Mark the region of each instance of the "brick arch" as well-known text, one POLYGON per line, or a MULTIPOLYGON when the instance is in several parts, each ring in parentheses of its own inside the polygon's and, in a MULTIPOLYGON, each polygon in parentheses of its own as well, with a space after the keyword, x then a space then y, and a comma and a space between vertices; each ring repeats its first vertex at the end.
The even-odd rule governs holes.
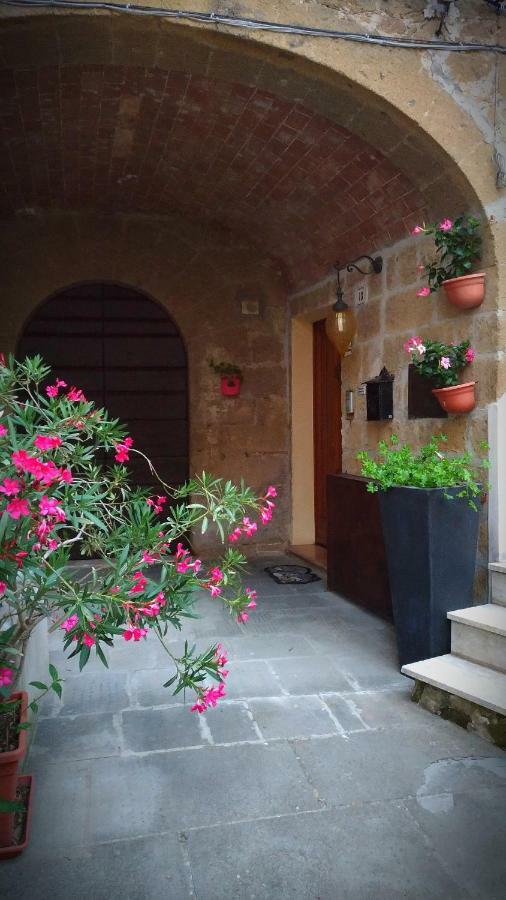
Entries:
MULTIPOLYGON (((174 212, 237 232, 283 263, 293 288, 299 289, 325 275, 335 260, 400 238, 423 211, 437 212, 451 195, 453 206, 480 205, 474 192, 445 149, 375 90, 367 90, 349 75, 308 59, 313 44, 304 42, 305 56, 270 46, 273 35, 253 41, 201 29, 147 20, 56 14, 49 23, 44 15, 30 22, 10 20, 3 23, 4 57, 13 65, 4 72, 8 101, 5 136, 10 154, 4 155, 5 213, 27 208, 100 209, 165 215, 174 212)), ((354 49, 345 46, 336 58, 349 71, 354 49)))

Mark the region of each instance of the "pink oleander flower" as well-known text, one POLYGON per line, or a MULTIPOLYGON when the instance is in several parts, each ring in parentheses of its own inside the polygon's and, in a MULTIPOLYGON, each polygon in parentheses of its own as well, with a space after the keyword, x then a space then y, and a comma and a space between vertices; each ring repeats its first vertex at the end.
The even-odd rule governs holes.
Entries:
POLYGON ((143 592, 147 584, 147 580, 141 571, 137 571, 132 577, 136 584, 129 590, 129 594, 134 594, 143 592))
POLYGON ((69 390, 66 395, 67 399, 72 401, 79 402, 87 402, 86 398, 82 390, 78 389, 74 386, 71 386, 69 390))
POLYGON ((191 712, 196 711, 200 714, 204 712, 209 706, 215 707, 219 699, 225 696, 224 684, 220 683, 219 687, 215 688, 216 687, 209 688, 203 691, 202 695, 200 695, 196 703, 190 709, 191 712))
POLYGON ((211 570, 210 575, 210 580, 214 582, 220 582, 222 581, 224 576, 222 571, 219 567, 215 567, 211 570))
POLYGON ((237 527, 229 534, 228 538, 229 542, 237 542, 241 536, 242 532, 241 528, 237 527))
POLYGON ((78 618, 77 614, 73 614, 68 617, 65 621, 61 623, 60 628, 68 633, 76 626, 78 622, 78 618))
POLYGON ((129 451, 133 443, 133 438, 127 437, 121 442, 115 444, 116 455, 115 456, 115 460, 121 463, 125 462, 129 460, 129 451))
POLYGON ((451 361, 449 357, 444 356, 440 358, 440 362, 439 364, 441 368, 448 369, 451 367, 451 361))
POLYGON ((34 440, 34 445, 40 450, 44 451, 54 449, 60 446, 62 442, 61 438, 57 436, 52 437, 43 435, 38 435, 34 440))
POLYGON ((58 504, 58 500, 54 497, 42 496, 39 503, 39 510, 42 515, 54 517, 61 521, 65 521, 65 514, 61 507, 58 504))
POLYGON ((251 522, 248 517, 243 517, 243 532, 247 537, 251 537, 257 530, 257 522, 251 522))
POLYGON ((159 554, 155 554, 157 555, 155 557, 146 550, 142 550, 142 562, 149 564, 155 563, 159 558, 159 554))
POLYGON ((0 596, 3 596, 7 588, 7 586, 6 582, 2 581, 0 581, 0 596))
POLYGON ((91 647, 95 645, 95 639, 90 635, 86 633, 85 633, 83 637, 83 642, 86 646, 91 647))
POLYGON ((21 489, 21 485, 18 479, 13 479, 6 476, 0 486, 0 492, 4 493, 7 496, 14 496, 19 493, 21 489))
POLYGON ((8 431, 6 427, 2 424, 0 424, 0 438, 4 437, 7 435, 8 431))
POLYGON ((46 387, 46 393, 50 398, 54 398, 58 396, 59 388, 62 387, 67 387, 67 383, 57 378, 56 384, 46 387))
POLYGON ((439 225, 439 229, 442 231, 447 231, 451 230, 453 226, 453 221, 448 218, 444 218, 439 225))
POLYGON ((211 585, 209 590, 212 597, 216 597, 220 595, 221 595, 222 591, 221 588, 216 585, 211 585))
POLYGON ((274 486, 270 485, 267 489, 264 500, 265 499, 267 499, 271 497, 276 498, 277 496, 277 490, 274 486))
POLYGON ((262 509, 260 513, 260 517, 262 524, 266 525, 267 523, 271 521, 273 513, 272 514, 272 509, 268 507, 266 507, 262 509))
POLYGON ((9 687, 12 683, 14 674, 12 669, 3 666, 0 670, 0 687, 9 687))
POLYGON ((21 517, 30 515, 30 508, 27 500, 25 499, 15 498, 7 504, 6 510, 10 517, 17 520, 21 517))
POLYGON ((112 594, 116 594, 120 591, 120 587, 117 585, 110 588, 110 593, 112 594))
POLYGON ((472 363, 475 358, 476 354, 474 349, 471 347, 469 347, 466 352, 465 357, 466 362, 468 363, 472 363))
POLYGON ((243 611, 244 612, 239 613, 237 617, 237 622, 242 623, 246 622, 249 618, 249 614, 247 612, 243 611))
POLYGON ((73 477, 70 468, 59 469, 59 476, 61 481, 68 484, 72 483, 73 477))
POLYGON ((416 291, 416 295, 420 297, 424 297, 429 296, 431 292, 429 286, 425 286, 416 291))
POLYGON ((49 550, 53 551, 57 549, 58 545, 58 541, 53 538, 48 540, 47 545, 49 550))
POLYGON ((411 232, 412 235, 417 235, 424 232, 424 228, 422 226, 416 225, 415 225, 411 232))
POLYGON ((146 501, 147 505, 152 507, 156 514, 161 514, 163 511, 163 506, 166 502, 167 498, 162 495, 157 495, 155 498, 151 497, 147 498, 146 501))
POLYGON ((123 632, 123 636, 126 641, 134 640, 134 642, 138 642, 141 638, 146 636, 148 634, 148 630, 146 628, 132 625, 129 625, 123 632))

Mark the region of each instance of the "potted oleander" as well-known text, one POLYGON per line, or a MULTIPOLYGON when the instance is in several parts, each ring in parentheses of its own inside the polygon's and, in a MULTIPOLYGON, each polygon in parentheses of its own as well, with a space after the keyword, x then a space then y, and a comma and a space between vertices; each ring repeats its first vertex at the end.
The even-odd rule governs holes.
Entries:
POLYGON ((472 216, 460 216, 453 220, 445 218, 440 222, 425 226, 416 225, 411 234, 434 235, 435 257, 424 265, 419 266, 419 270, 427 275, 428 284, 417 291, 418 296, 428 296, 443 286, 449 302, 462 309, 470 309, 478 306, 483 302, 485 289, 485 273, 471 271, 480 258, 481 238, 478 232, 481 220, 472 216))
POLYGON ((483 471, 488 465, 486 458, 474 462, 469 452, 451 453, 445 451, 446 436, 440 434, 416 452, 408 444, 401 444, 395 435, 379 443, 377 457, 373 458, 366 450, 358 454, 363 475, 368 479, 367 491, 380 493, 379 498, 399 656, 400 666, 448 652, 450 636, 447 612, 472 604, 479 521, 479 505, 482 493, 483 471))
POLYGON ((242 370, 237 365, 229 363, 216 363, 210 359, 210 366, 214 372, 220 375, 220 383, 222 396, 233 397, 239 396, 243 377, 242 370))
POLYGON ((405 351, 409 354, 411 361, 419 375, 429 380, 434 394, 442 407, 447 413, 464 414, 473 410, 476 404, 475 393, 476 381, 466 381, 459 384, 459 377, 464 368, 471 364, 475 357, 475 352, 471 345, 469 340, 450 344, 414 336, 404 344, 405 351))

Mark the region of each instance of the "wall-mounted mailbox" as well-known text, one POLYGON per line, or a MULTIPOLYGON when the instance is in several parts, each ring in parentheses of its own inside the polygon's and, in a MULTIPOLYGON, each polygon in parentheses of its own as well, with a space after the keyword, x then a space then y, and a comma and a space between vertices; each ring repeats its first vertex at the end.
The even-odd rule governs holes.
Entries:
POLYGON ((366 390, 367 421, 393 420, 393 387, 394 375, 390 373, 384 366, 379 375, 365 382, 366 390))

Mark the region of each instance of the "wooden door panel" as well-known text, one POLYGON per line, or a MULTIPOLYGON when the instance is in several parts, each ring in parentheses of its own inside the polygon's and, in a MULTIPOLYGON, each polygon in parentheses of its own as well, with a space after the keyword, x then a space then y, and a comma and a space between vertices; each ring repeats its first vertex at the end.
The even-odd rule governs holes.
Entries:
POLYGON ((325 319, 315 323, 313 327, 313 360, 314 394, 313 398, 314 456, 315 543, 327 546, 327 476, 341 471, 342 462, 340 358, 335 348, 328 338, 325 329, 325 319))

